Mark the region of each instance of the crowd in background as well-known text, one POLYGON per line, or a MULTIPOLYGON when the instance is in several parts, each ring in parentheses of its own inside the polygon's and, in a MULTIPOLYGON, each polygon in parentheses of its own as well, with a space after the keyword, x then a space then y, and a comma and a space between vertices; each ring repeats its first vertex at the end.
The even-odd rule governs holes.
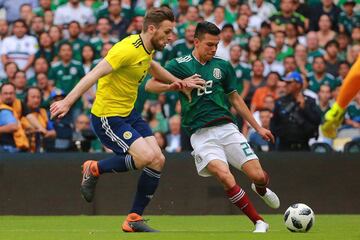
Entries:
MULTIPOLYGON (((279 149, 278 144, 291 141, 287 150, 309 150, 309 143, 324 142, 338 150, 346 142, 360 136, 360 93, 348 107, 344 123, 336 140, 325 139, 318 130, 321 119, 332 104, 345 77, 360 51, 360 0, 311 0, 307 1, 295 0, 145 0, 132 1, 128 0, 0 0, 1 15, 0 24, 0 152, 86 151, 97 152, 106 151, 91 131, 89 113, 95 97, 96 85, 89 89, 64 118, 50 120, 49 107, 52 102, 64 98, 86 73, 90 71, 107 53, 112 46, 128 35, 141 33, 145 12, 152 7, 169 6, 176 16, 176 27, 173 32, 171 42, 163 51, 154 53, 154 59, 164 65, 171 59, 192 53, 194 45, 194 34, 197 22, 206 20, 215 24, 221 31, 221 38, 216 55, 231 63, 236 73, 239 93, 244 99, 258 121, 264 127, 273 130, 278 140, 274 145, 263 141, 251 127, 239 118, 238 127, 256 149, 265 151, 279 149), (303 126, 312 126, 305 135, 303 126)), ((168 152, 190 151, 189 138, 181 129, 181 108, 176 91, 158 95, 145 92, 144 87, 149 75, 140 85, 136 108, 149 123, 161 148, 168 152)))

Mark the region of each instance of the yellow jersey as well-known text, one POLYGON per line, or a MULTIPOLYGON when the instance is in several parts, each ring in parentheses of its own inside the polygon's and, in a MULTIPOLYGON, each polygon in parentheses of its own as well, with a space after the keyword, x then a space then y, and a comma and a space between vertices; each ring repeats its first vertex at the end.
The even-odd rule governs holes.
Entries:
POLYGON ((152 53, 147 51, 139 34, 129 36, 116 44, 112 47, 104 59, 112 66, 113 71, 107 75, 98 80, 98 84, 95 101, 92 108, 91 112, 98 117, 107 117, 114 116, 127 117, 133 109, 137 97, 138 87, 147 74, 152 58, 152 53))

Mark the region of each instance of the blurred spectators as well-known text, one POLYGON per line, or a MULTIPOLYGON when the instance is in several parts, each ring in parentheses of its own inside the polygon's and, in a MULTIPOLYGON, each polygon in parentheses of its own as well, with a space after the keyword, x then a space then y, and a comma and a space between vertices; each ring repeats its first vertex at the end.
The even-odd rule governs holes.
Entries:
POLYGON ((310 30, 312 30, 316 31, 319 29, 319 25, 318 25, 320 17, 325 14, 329 16, 331 23, 331 29, 332 29, 336 31, 338 30, 338 21, 341 10, 339 7, 334 4, 333 0, 321 0, 321 3, 315 4, 311 7, 310 24, 310 30))
MULTIPOLYGON (((249 135, 249 142, 254 149, 258 149, 262 151, 269 151, 270 147, 270 143, 262 138, 256 131, 251 131, 249 135)), ((272 116, 272 110, 264 108, 264 109, 259 110, 259 122, 261 126, 267 129, 270 129, 270 123, 272 116)))
POLYGON ((33 76, 32 65, 34 61, 38 45, 37 40, 35 37, 26 34, 28 30, 28 28, 24 20, 16 20, 13 25, 13 35, 7 37, 2 41, 1 48, 1 55, 2 63, 5 64, 12 61, 16 63, 20 70, 24 70, 29 77, 33 76))
POLYGON ((325 61, 324 57, 315 57, 312 65, 313 71, 308 74, 309 84, 309 89, 317 93, 320 89, 320 85, 327 84, 331 87, 331 90, 334 90, 337 84, 335 79, 334 76, 329 73, 326 72, 326 68, 325 61))
POLYGON ((264 101, 265 97, 271 95, 274 99, 278 99, 277 98, 276 92, 277 82, 281 80, 281 79, 280 75, 276 72, 271 72, 267 75, 266 80, 266 85, 257 89, 253 95, 250 110, 253 112, 260 109, 264 108, 264 101))
POLYGON ((75 21, 79 23, 83 26, 86 24, 93 24, 95 23, 95 19, 93 11, 78 0, 69 0, 65 5, 61 6, 55 11, 54 20, 54 24, 60 26, 61 28, 66 27, 66 25, 73 21, 75 21))
POLYGON ((230 60, 230 50, 231 46, 235 44, 235 42, 233 42, 233 40, 235 32, 234 28, 232 24, 225 24, 222 29, 221 32, 220 39, 221 39, 217 47, 216 56, 221 58, 227 61, 230 60))
POLYGON ((175 115, 171 117, 169 121, 169 132, 166 136, 167 147, 164 149, 168 152, 180 152, 181 150, 181 135, 180 131, 181 127, 181 118, 179 115, 175 115))
POLYGON ((277 100, 275 106, 273 118, 271 120, 271 129, 276 137, 276 149, 282 151, 308 151, 309 147, 308 143, 309 139, 318 135, 318 129, 321 119, 320 113, 314 99, 308 97, 303 95, 302 90, 303 79, 298 72, 292 72, 282 79, 286 82, 287 95, 277 100))
POLYGON ((268 75, 271 71, 274 71, 281 75, 285 74, 284 73, 284 68, 283 64, 279 61, 276 60, 276 50, 275 48, 271 46, 267 46, 264 50, 263 58, 264 70, 264 76, 268 75))
POLYGON ((154 136, 161 150, 165 150, 165 149, 167 145, 166 138, 165 134, 164 134, 160 132, 154 132, 154 136))
POLYGON ((326 14, 322 14, 319 20, 318 26, 319 24, 319 31, 318 29, 317 34, 318 42, 320 47, 325 47, 326 43, 331 40, 335 38, 336 34, 331 28, 331 21, 330 17, 326 14))
MULTIPOLYGON (((72 146, 73 122, 73 118, 71 110, 69 113, 64 116, 64 117, 59 119, 59 118, 54 119, 54 126, 56 133, 56 137, 53 148, 50 149, 50 151, 62 152, 66 152, 67 151, 72 150, 73 144, 72 146)), ((66 95, 62 90, 58 89, 54 88, 50 94, 51 102, 62 100, 66 95)))
POLYGON ((20 70, 15 73, 15 75, 14 84, 16 88, 16 98, 20 99, 22 101, 24 100, 25 96, 27 81, 26 77, 26 73, 23 71, 20 70))
POLYGON ((11 83, 4 83, 0 88, 0 152, 9 152, 11 153, 28 150, 29 146, 28 138, 27 138, 23 129, 20 123, 21 113, 22 110, 20 101, 16 99, 15 94, 15 86, 11 83))
POLYGON ((56 134, 53 124, 49 119, 46 109, 40 107, 41 102, 42 98, 42 93, 39 87, 31 87, 27 89, 25 98, 24 99, 24 117, 22 117, 21 122, 25 130, 29 140, 31 152, 43 152, 45 143, 54 138, 55 138, 56 134))
POLYGON ((13 23, 16 20, 20 18, 20 11, 19 11, 22 5, 27 4, 29 4, 31 8, 33 8, 37 7, 38 3, 38 0, 1 0, 0 3, 0 8, 4 8, 6 11, 6 18, 9 23, 13 23))

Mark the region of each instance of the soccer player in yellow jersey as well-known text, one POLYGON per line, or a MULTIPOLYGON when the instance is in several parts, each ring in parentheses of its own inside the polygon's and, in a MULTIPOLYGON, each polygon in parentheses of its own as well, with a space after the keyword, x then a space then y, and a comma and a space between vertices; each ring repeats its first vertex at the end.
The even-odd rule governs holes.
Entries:
POLYGON ((360 90, 360 54, 357 59, 346 76, 340 89, 340 91, 335 103, 333 105, 326 113, 324 122, 320 127, 322 132, 325 137, 331 138, 335 138, 337 134, 337 130, 343 121, 344 120, 344 116, 346 112, 346 108, 350 102, 356 95, 360 90))
POLYGON ((186 79, 186 83, 175 77, 168 72, 157 63, 151 60, 154 50, 162 50, 169 41, 170 34, 174 26, 174 16, 170 8, 155 8, 148 11, 144 19, 143 30, 141 34, 129 36, 116 44, 112 48, 101 62, 79 82, 66 98, 51 105, 50 109, 52 117, 63 117, 78 98, 98 81, 98 87, 94 104, 92 110, 91 120, 94 131, 104 145, 112 150, 116 155, 108 159, 97 161, 87 160, 83 165, 83 179, 81 185, 81 193, 86 201, 91 202, 94 196, 96 183, 101 173, 122 172, 138 169, 142 169, 142 173, 139 179, 137 191, 132 208, 122 226, 122 230, 126 232, 151 232, 156 231, 145 224, 142 218, 143 211, 150 201, 158 185, 165 159, 155 139, 149 126, 134 109, 134 103, 137 97, 138 86, 149 71, 152 76, 164 82, 170 83, 170 88, 177 89, 185 87, 189 88, 201 88, 204 82, 197 74, 186 79))

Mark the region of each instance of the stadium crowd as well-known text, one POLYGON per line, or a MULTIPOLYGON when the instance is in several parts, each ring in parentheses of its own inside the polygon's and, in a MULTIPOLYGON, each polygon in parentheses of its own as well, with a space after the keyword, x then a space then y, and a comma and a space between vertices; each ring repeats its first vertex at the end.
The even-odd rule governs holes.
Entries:
MULTIPOLYGON (((90 151, 95 152, 106 151, 91 131, 89 115, 95 96, 96 86, 92 87, 75 105, 69 114, 60 119, 49 119, 49 107, 52 102, 63 98, 107 53, 112 46, 130 34, 141 33, 143 19, 147 9, 156 6, 165 5, 171 8, 176 15, 177 23, 172 35, 171 43, 163 51, 154 53, 154 59, 164 65, 171 59, 192 53, 196 23, 205 20, 213 23, 221 29, 221 38, 216 55, 230 62, 234 68, 237 76, 238 90, 261 125, 272 130, 278 140, 274 145, 262 140, 248 124, 239 119, 239 127, 255 149, 264 151, 273 150, 310 150, 308 143, 323 142, 339 150, 344 143, 360 136, 360 93, 349 106, 344 123, 335 140, 324 138, 318 130, 321 119, 334 101, 344 78, 360 52, 360 0, 306 0, 178 0, 105 0, 0 0, 2 11, 0 22, 0 152, 90 151)), ((149 123, 161 148, 168 152, 178 152, 190 149, 189 139, 181 128, 181 108, 176 91, 158 95, 145 92, 145 84, 150 75, 140 84, 136 108, 149 123)))

